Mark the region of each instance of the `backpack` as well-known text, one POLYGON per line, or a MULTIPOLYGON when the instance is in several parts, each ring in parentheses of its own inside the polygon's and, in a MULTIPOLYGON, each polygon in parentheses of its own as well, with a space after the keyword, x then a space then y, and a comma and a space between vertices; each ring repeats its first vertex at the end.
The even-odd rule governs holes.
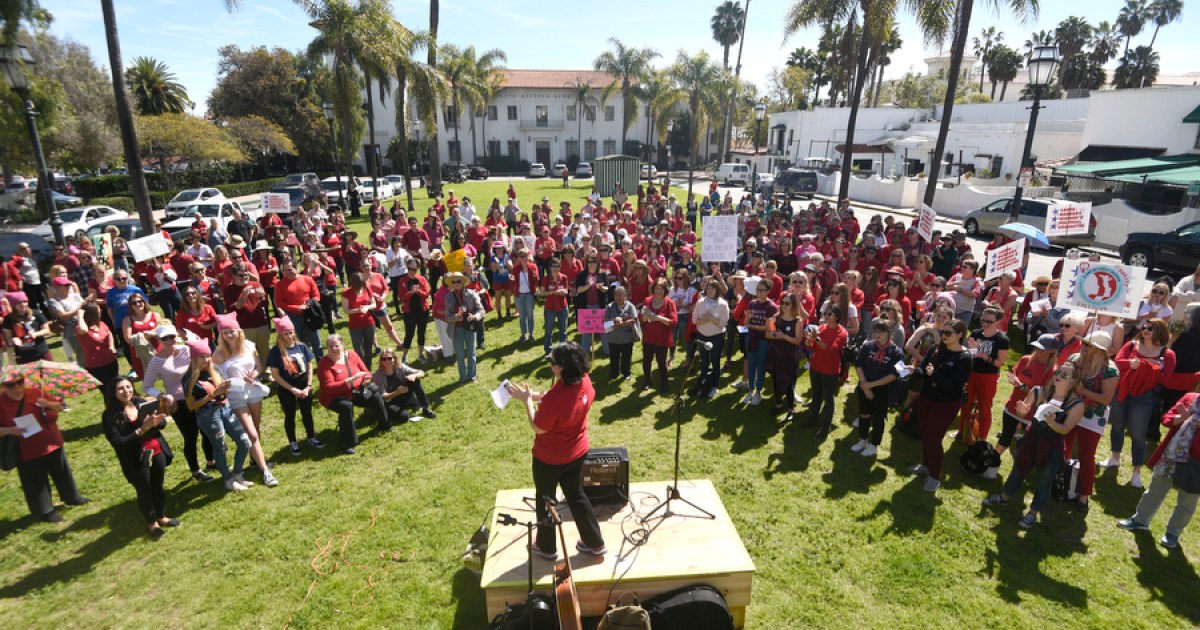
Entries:
POLYGON ((895 428, 898 432, 913 439, 917 440, 921 440, 921 428, 915 404, 913 404, 897 417, 895 428))
POLYGON ((484 630, 557 630, 559 626, 558 615, 553 600, 539 595, 534 595, 529 600, 515 604, 508 604, 503 613, 498 614, 484 630))
POLYGON ((1001 456, 987 440, 981 440, 968 447, 960 457, 960 464, 965 471, 981 476, 988 468, 1000 466, 1001 456))
POLYGON ((628 605, 621 605, 621 598, 605 612, 597 626, 597 630, 652 630, 650 613, 639 604, 635 596, 633 603, 628 605))
POLYGON ((1052 497, 1061 501, 1076 500, 1079 496, 1079 483, 1080 461, 1073 459, 1066 461, 1058 470, 1055 476, 1052 488, 1052 497))
POLYGON ((726 602, 719 590, 709 585, 702 584, 685 587, 659 595, 647 601, 644 606, 650 616, 651 624, 655 630, 733 630, 733 621, 726 602))

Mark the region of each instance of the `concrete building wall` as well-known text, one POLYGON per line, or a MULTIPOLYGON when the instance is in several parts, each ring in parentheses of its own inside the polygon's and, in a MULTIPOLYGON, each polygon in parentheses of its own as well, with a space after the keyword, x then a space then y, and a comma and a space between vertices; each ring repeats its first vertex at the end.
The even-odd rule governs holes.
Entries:
POLYGON ((1196 152, 1198 130, 1196 123, 1183 123, 1182 119, 1200 104, 1200 87, 1185 86, 1092 92, 1089 101, 1081 148, 1091 145, 1106 145, 1165 148, 1167 154, 1196 152))

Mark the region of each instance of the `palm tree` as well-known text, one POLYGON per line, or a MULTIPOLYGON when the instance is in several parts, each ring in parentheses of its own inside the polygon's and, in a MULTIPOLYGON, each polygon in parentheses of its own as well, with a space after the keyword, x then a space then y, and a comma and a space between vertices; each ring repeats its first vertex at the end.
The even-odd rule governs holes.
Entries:
POLYGON ((1003 40, 1004 34, 998 31, 993 25, 982 30, 979 37, 973 38, 973 50, 975 55, 980 59, 981 66, 980 83, 979 90, 982 94, 984 87, 984 76, 990 68, 991 59, 989 55, 994 46, 1000 44, 1003 40))
POLYGON ((1152 49, 1155 43, 1158 32, 1164 26, 1180 19, 1183 5, 1182 0, 1155 0, 1149 5, 1147 14, 1148 18, 1153 20, 1155 24, 1155 29, 1149 47, 1152 49))
MULTIPOLYGON (((426 120, 426 127, 429 131, 429 181, 430 189, 434 191, 440 191, 441 185, 440 156, 440 150, 438 138, 438 128, 436 122, 436 104, 429 106, 433 113, 426 120)), ((440 11, 440 0, 430 0, 430 25, 428 30, 427 55, 427 66, 431 69, 438 69, 438 42, 437 38, 438 34, 440 11)))
POLYGON ((665 139, 670 112, 687 97, 674 85, 667 72, 651 69, 632 90, 635 96, 644 103, 647 122, 646 149, 651 152, 665 139))
MULTIPOLYGON (((718 5, 710 21, 713 38, 723 48, 723 61, 722 68, 728 72, 730 51, 733 45, 739 42, 745 21, 745 13, 739 4, 733 0, 727 0, 723 3, 718 5)), ((724 127, 728 119, 728 114, 722 116, 721 134, 718 151, 720 155, 725 155, 725 147, 726 135, 724 127)), ((722 111, 727 112, 726 108, 731 107, 732 103, 726 94, 721 96, 722 111)))
POLYGON ((593 87, 590 79, 586 80, 577 76, 574 84, 568 84, 568 87, 572 88, 574 96, 573 105, 576 109, 577 129, 577 150, 580 154, 576 156, 579 160, 583 160, 582 124, 588 105, 594 105, 598 102, 591 94, 593 87))
MULTIPOLYGON (((449 84, 437 68, 419 61, 415 54, 419 48, 432 45, 432 40, 427 33, 416 33, 407 43, 407 48, 398 50, 394 60, 397 83, 394 94, 396 122, 401 147, 407 147, 407 129, 410 124, 408 100, 411 94, 416 112, 427 129, 436 130, 438 104, 449 99, 449 84)), ((415 211, 410 178, 411 166, 408 162, 408 150, 400 152, 409 212, 415 211)), ((431 144, 436 144, 436 136, 431 132, 431 144)), ((431 163, 431 172, 438 166, 431 163)))
POLYGON ((488 156, 488 143, 486 134, 487 112, 487 108, 491 101, 494 100, 505 82, 505 75, 499 71, 489 73, 485 76, 484 81, 480 86, 480 95, 484 111, 484 115, 482 119, 481 135, 484 141, 484 158, 495 156, 488 156))
POLYGON ((615 80, 603 88, 602 98, 606 100, 617 89, 621 89, 623 100, 622 123, 622 150, 625 150, 626 135, 636 119, 637 113, 637 101, 631 89, 632 85, 646 76, 651 69, 651 62, 660 55, 651 48, 638 48, 628 47, 616 38, 610 38, 609 41, 615 49, 600 54, 593 62, 594 69, 614 75, 615 80))
POLYGON ((1054 42, 1054 33, 1046 30, 1035 31, 1024 43, 1023 48, 1023 59, 1028 60, 1031 56, 1034 49, 1039 46, 1049 45, 1054 42))
POLYGON ((1001 84, 1000 102, 1004 100, 1008 84, 1015 79, 1024 64, 1024 60, 1020 53, 1004 44, 1000 44, 992 51, 992 62, 989 67, 989 75, 992 85, 991 97, 995 100, 995 90, 997 82, 1001 84))
POLYGON ((900 49, 902 44, 898 28, 893 27, 885 41, 880 44, 876 65, 878 74, 875 80, 874 87, 874 94, 871 100, 873 107, 878 107, 883 78, 884 68, 891 64, 891 59, 890 55, 900 49))
POLYGON ((1120 46, 1121 36, 1118 26, 1102 20, 1093 30, 1092 38, 1089 44, 1091 50, 1088 56, 1090 61, 1096 65, 1102 66, 1116 57, 1120 46))
POLYGON ((131 66, 125 72, 125 80, 137 102, 138 114, 143 115, 160 115, 170 113, 182 113, 190 107, 194 107, 194 103, 190 100, 184 87, 176 81, 176 75, 168 70, 165 64, 152 58, 144 57, 135 57, 131 66))
POLYGON ((726 81, 727 72, 711 62, 708 53, 703 51, 696 55, 690 55, 681 49, 678 54, 675 64, 668 70, 668 74, 681 92, 687 95, 689 111, 689 155, 688 192, 692 189, 698 145, 699 130, 705 117, 709 117, 720 111, 719 98, 715 95, 729 91, 731 81, 726 81))
POLYGON ((1078 16, 1071 16, 1062 21, 1055 29, 1054 34, 1059 51, 1064 61, 1083 51, 1092 36, 1093 29, 1086 19, 1078 16))
POLYGON ((1114 73, 1113 84, 1116 89, 1125 89, 1145 87, 1153 84, 1157 77, 1159 70, 1159 55, 1148 46, 1138 46, 1122 58, 1114 73))
MULTIPOLYGON (((455 117, 454 125, 455 143, 459 148, 456 153, 456 167, 461 165, 462 150, 459 141, 459 133, 462 111, 474 112, 483 100, 483 86, 489 82, 489 76, 501 68, 499 62, 506 61, 506 54, 498 49, 487 50, 480 56, 472 45, 460 50, 456 46, 448 44, 443 47, 442 55, 444 59, 441 69, 450 85, 451 91, 451 104, 455 117)), ((475 137, 472 120, 473 157, 475 137)))
POLYGON ((1126 0, 1125 5, 1120 11, 1116 22, 1118 29, 1125 39, 1123 55, 1128 53, 1131 38, 1140 34, 1148 18, 1147 0, 1126 0))

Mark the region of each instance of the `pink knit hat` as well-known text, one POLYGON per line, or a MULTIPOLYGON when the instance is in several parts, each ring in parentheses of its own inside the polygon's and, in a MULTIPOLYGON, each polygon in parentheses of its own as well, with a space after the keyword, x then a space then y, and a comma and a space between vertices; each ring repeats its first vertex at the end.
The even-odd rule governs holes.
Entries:
POLYGON ((212 353, 207 341, 201 340, 189 340, 186 344, 187 349, 188 348, 190 357, 194 358, 199 357, 206 357, 211 356, 212 353))
POLYGON ((290 332, 288 331, 295 332, 295 326, 289 317, 285 316, 278 318, 272 318, 277 333, 290 332))
POLYGON ((218 330, 235 329, 241 329, 241 327, 237 320, 236 313, 226 313, 228 314, 217 315, 215 319, 218 325, 218 330))

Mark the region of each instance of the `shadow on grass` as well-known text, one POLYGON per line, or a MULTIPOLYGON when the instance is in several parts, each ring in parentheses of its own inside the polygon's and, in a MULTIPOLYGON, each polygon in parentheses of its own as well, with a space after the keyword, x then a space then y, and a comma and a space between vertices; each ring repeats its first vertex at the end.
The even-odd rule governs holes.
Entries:
POLYGON ((888 499, 880 500, 872 512, 859 518, 860 521, 872 520, 890 513, 894 523, 886 529, 887 533, 905 537, 915 532, 928 533, 932 528, 935 511, 942 501, 934 494, 926 492, 923 488, 925 475, 914 475, 905 484, 888 499))
POLYGON ((777 474, 806 471, 811 461, 819 452, 824 439, 815 436, 815 424, 800 420, 810 415, 806 413, 798 413, 792 422, 783 427, 783 451, 769 454, 763 474, 764 478, 769 481, 777 474))
POLYGON ((1022 603, 1025 593, 1032 599, 1046 600, 1079 609, 1086 609, 1088 605, 1086 590, 1043 574, 1042 567, 1047 557, 1066 558, 1073 555, 1087 553, 1087 545, 1082 541, 1087 527, 1085 520, 1067 516, 1056 511, 1057 505, 1051 505, 1050 514, 1037 525, 1022 534, 1016 523, 1024 512, 1024 502, 1018 497, 1014 497, 1010 507, 1000 510, 1001 520, 995 528, 997 544, 985 552, 986 565, 983 572, 997 582, 996 591, 998 596, 1009 603, 1022 603))
POLYGON ((62 429, 61 432, 64 440, 68 443, 77 443, 103 436, 103 428, 99 419, 76 418, 71 418, 71 426, 62 429))
POLYGON ((487 623, 486 599, 483 591, 480 587, 480 576, 463 567, 454 574, 451 596, 456 605, 453 628, 472 628, 481 627, 487 623))
POLYGON ((827 486, 825 496, 831 499, 839 499, 851 494, 865 495, 870 491, 871 487, 886 480, 888 471, 876 464, 875 457, 865 457, 849 449, 860 440, 857 430, 855 430, 835 445, 830 456, 833 467, 831 471, 822 476, 827 486))
POLYGON ((1194 626, 1200 626, 1200 598, 1196 597, 1197 591, 1196 586, 1200 581, 1191 562, 1180 548, 1168 550, 1158 546, 1156 536, 1147 531, 1132 532, 1138 547, 1138 554, 1133 560, 1138 569, 1137 578, 1152 600, 1160 601, 1175 614, 1188 620, 1194 626))
POLYGON ((1092 507, 1101 506, 1104 514, 1113 518, 1118 519, 1127 517, 1134 513, 1143 491, 1127 484, 1123 485, 1119 483, 1119 476, 1118 469, 1100 469, 1095 477, 1094 491, 1095 495, 1091 503, 1092 507))

